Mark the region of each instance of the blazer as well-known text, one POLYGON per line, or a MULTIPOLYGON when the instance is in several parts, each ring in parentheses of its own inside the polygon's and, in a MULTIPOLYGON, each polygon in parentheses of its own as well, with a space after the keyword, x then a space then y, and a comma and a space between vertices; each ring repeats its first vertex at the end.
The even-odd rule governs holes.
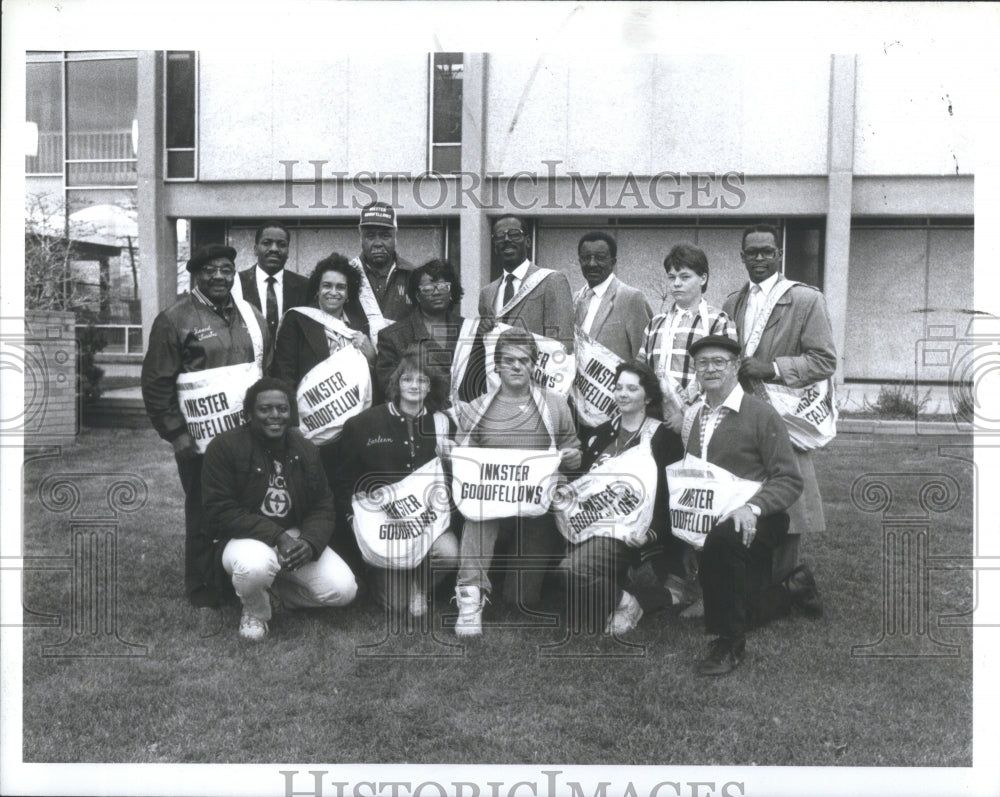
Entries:
MULTIPOLYGON (((309 279, 306 277, 291 271, 285 268, 283 279, 283 297, 284 305, 281 309, 281 316, 292 307, 309 305, 311 298, 308 294, 309 279)), ((248 269, 238 272, 244 299, 261 311, 266 313, 257 286, 256 265, 248 269)))
MULTIPOLYGON (((776 362, 784 384, 790 387, 801 388, 815 383, 833 375, 837 365, 837 357, 829 318, 823 295, 816 287, 798 284, 789 289, 775 305, 764 329, 754 357, 768 363, 776 362)), ((727 297, 723 309, 735 322, 741 349, 745 350, 744 323, 750 282, 727 297)))
MULTIPOLYGON (((504 281, 503 276, 481 289, 479 299, 479 313, 482 318, 495 319, 513 326, 518 326, 532 333, 558 339, 566 345, 568 351, 573 351, 574 325, 574 308, 572 294, 566 274, 555 270, 538 285, 510 312, 501 318, 496 319, 496 300, 504 281)), ((538 271, 538 266, 531 262, 524 278, 538 271)))
MULTIPOLYGON (((652 316, 651 307, 642 292, 624 283, 613 274, 610 283, 600 301, 590 332, 591 336, 624 360, 629 361, 636 358, 643 343, 643 333, 652 316)), ((574 298, 574 309, 582 299, 587 287, 580 289, 574 298)))
POLYGON ((389 379, 406 349, 410 346, 417 344, 427 349, 427 363, 439 369, 450 379, 450 371, 464 317, 450 310, 445 321, 445 342, 443 346, 428 331, 419 311, 415 309, 411 314, 385 328, 379 333, 378 354, 375 369, 376 380, 383 391, 387 391, 389 379))

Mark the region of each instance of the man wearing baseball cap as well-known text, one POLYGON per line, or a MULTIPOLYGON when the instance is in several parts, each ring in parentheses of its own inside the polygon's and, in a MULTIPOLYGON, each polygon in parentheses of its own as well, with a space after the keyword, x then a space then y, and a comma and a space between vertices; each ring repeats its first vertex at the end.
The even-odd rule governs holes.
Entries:
POLYGON ((272 341, 266 320, 258 309, 232 295, 235 274, 236 249, 222 244, 210 244, 197 249, 186 264, 192 280, 192 290, 154 319, 142 370, 141 385, 146 412, 160 437, 172 444, 185 499, 185 593, 190 603, 198 609, 218 607, 224 595, 214 576, 211 533, 202 533, 203 517, 201 487, 202 456, 210 440, 222 432, 242 424, 242 400, 248 387, 262 377, 271 357, 272 341))
POLYGON ((666 470, 671 493, 671 516, 674 536, 691 539, 684 531, 689 528, 702 547, 699 575, 704 597, 706 632, 716 637, 695 670, 702 676, 719 676, 736 669, 744 653, 746 631, 788 613, 793 603, 806 607, 818 599, 814 584, 771 584, 772 553, 788 534, 788 509, 802 492, 802 480, 784 422, 770 404, 745 392, 739 383, 740 343, 726 336, 710 335, 691 343, 689 351, 703 396, 686 411, 682 431, 687 459, 666 470), (717 516, 702 517, 701 522, 688 522, 697 514, 684 508, 714 506, 721 509, 734 503, 738 506, 717 516), (699 501, 685 500, 684 495, 704 495, 699 501), (699 469, 692 456, 709 463, 699 469), (681 478, 691 479, 689 484, 679 485, 681 478), (682 494, 675 501, 675 490, 682 494))
POLYGON ((409 314, 412 308, 406 289, 412 265, 396 255, 396 216, 394 208, 385 202, 375 201, 362 208, 359 225, 361 246, 361 254, 350 262, 363 276, 360 294, 360 303, 368 318, 371 331, 374 333, 409 314))

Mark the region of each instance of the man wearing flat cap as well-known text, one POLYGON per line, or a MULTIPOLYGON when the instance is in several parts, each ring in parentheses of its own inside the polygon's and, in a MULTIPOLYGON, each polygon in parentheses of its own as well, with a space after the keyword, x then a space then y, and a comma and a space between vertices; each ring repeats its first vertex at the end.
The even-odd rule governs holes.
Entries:
POLYGON ((412 309, 406 288, 412 265, 396 255, 396 216, 394 208, 385 202, 375 201, 362 208, 359 226, 362 252, 350 262, 362 275, 359 300, 362 308, 368 318, 371 331, 376 334, 383 328, 409 314, 412 309))
POLYGON ((803 483, 784 422, 772 405, 745 392, 739 383, 740 345, 732 338, 710 334, 688 347, 703 395, 685 414, 682 433, 686 454, 684 461, 666 468, 673 534, 702 549, 699 576, 703 592, 705 631, 715 637, 696 669, 698 675, 719 676, 736 669, 743 655, 747 630, 788 613, 793 603, 802 605, 816 599, 814 583, 811 593, 800 584, 771 583, 772 552, 787 537, 789 522, 787 510, 801 494, 803 483))
POLYGON ((211 533, 202 528, 201 474, 203 455, 208 443, 222 432, 242 424, 242 401, 248 387, 262 377, 271 357, 272 339, 262 312, 233 295, 236 250, 226 245, 211 244, 197 248, 186 265, 192 280, 192 291, 155 317, 141 374, 142 395, 148 416, 160 437, 172 444, 185 499, 185 594, 195 608, 217 607, 224 595, 214 576, 211 533))

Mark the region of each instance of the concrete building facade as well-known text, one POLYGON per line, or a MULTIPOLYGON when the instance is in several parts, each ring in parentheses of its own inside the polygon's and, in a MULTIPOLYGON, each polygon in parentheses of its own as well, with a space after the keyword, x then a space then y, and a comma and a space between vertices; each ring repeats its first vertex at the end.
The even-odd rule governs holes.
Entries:
MULTIPOLYGON (((264 218, 281 217, 293 230, 289 268, 304 273, 331 250, 356 255, 358 209, 375 197, 395 204, 399 220, 398 252, 414 263, 442 255, 459 264, 465 293, 463 314, 475 315, 477 291, 494 276, 489 235, 492 219, 515 212, 530 225, 536 262, 566 271, 574 288, 582 285, 575 242, 587 229, 609 229, 619 241, 618 272, 623 280, 646 289, 655 308, 666 294, 661 262, 672 244, 689 240, 707 250, 712 274, 707 298, 717 305, 746 279, 739 257, 741 229, 761 219, 783 226, 786 275, 819 286, 826 295, 840 358, 838 382, 861 391, 886 381, 915 379, 917 342, 951 328, 961 337, 973 313, 974 144, 969 121, 973 110, 991 100, 968 64, 913 59, 890 49, 879 55, 817 55, 797 60, 650 54, 573 57, 462 53, 318 56, 290 53, 141 52, 102 54, 119 65, 90 80, 134 80, 133 151, 112 159, 123 172, 109 181, 79 163, 101 160, 73 148, 74 87, 102 103, 71 53, 29 53, 29 114, 47 104, 33 95, 32 64, 45 62, 62 71, 63 139, 46 172, 28 158, 28 191, 66 196, 71 208, 87 190, 104 202, 134 201, 137 211, 142 331, 188 284, 178 265, 188 245, 224 240, 239 250, 238 268, 252 264, 253 227, 264 218)), ((127 97, 110 116, 128 122, 127 97)))

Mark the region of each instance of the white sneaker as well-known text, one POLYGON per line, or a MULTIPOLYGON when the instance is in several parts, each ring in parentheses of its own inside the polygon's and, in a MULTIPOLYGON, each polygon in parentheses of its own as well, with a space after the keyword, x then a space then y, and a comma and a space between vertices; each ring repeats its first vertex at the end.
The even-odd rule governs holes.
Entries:
POLYGON ((268 631, 268 622, 244 612, 242 615, 239 628, 239 634, 241 638, 252 641, 260 641, 267 637, 268 631))
POLYGON ((426 595, 423 591, 417 584, 412 584, 409 605, 409 612, 412 617, 417 618, 422 617, 428 612, 428 600, 426 595))
POLYGON ((481 619, 485 598, 482 594, 480 588, 476 586, 456 586, 456 600, 459 611, 455 626, 455 632, 457 636, 478 636, 482 634, 481 619))
POLYGON ((605 629, 605 633, 621 636, 635 629, 643 614, 643 610, 636 599, 628 591, 623 591, 621 602, 609 617, 605 629))

